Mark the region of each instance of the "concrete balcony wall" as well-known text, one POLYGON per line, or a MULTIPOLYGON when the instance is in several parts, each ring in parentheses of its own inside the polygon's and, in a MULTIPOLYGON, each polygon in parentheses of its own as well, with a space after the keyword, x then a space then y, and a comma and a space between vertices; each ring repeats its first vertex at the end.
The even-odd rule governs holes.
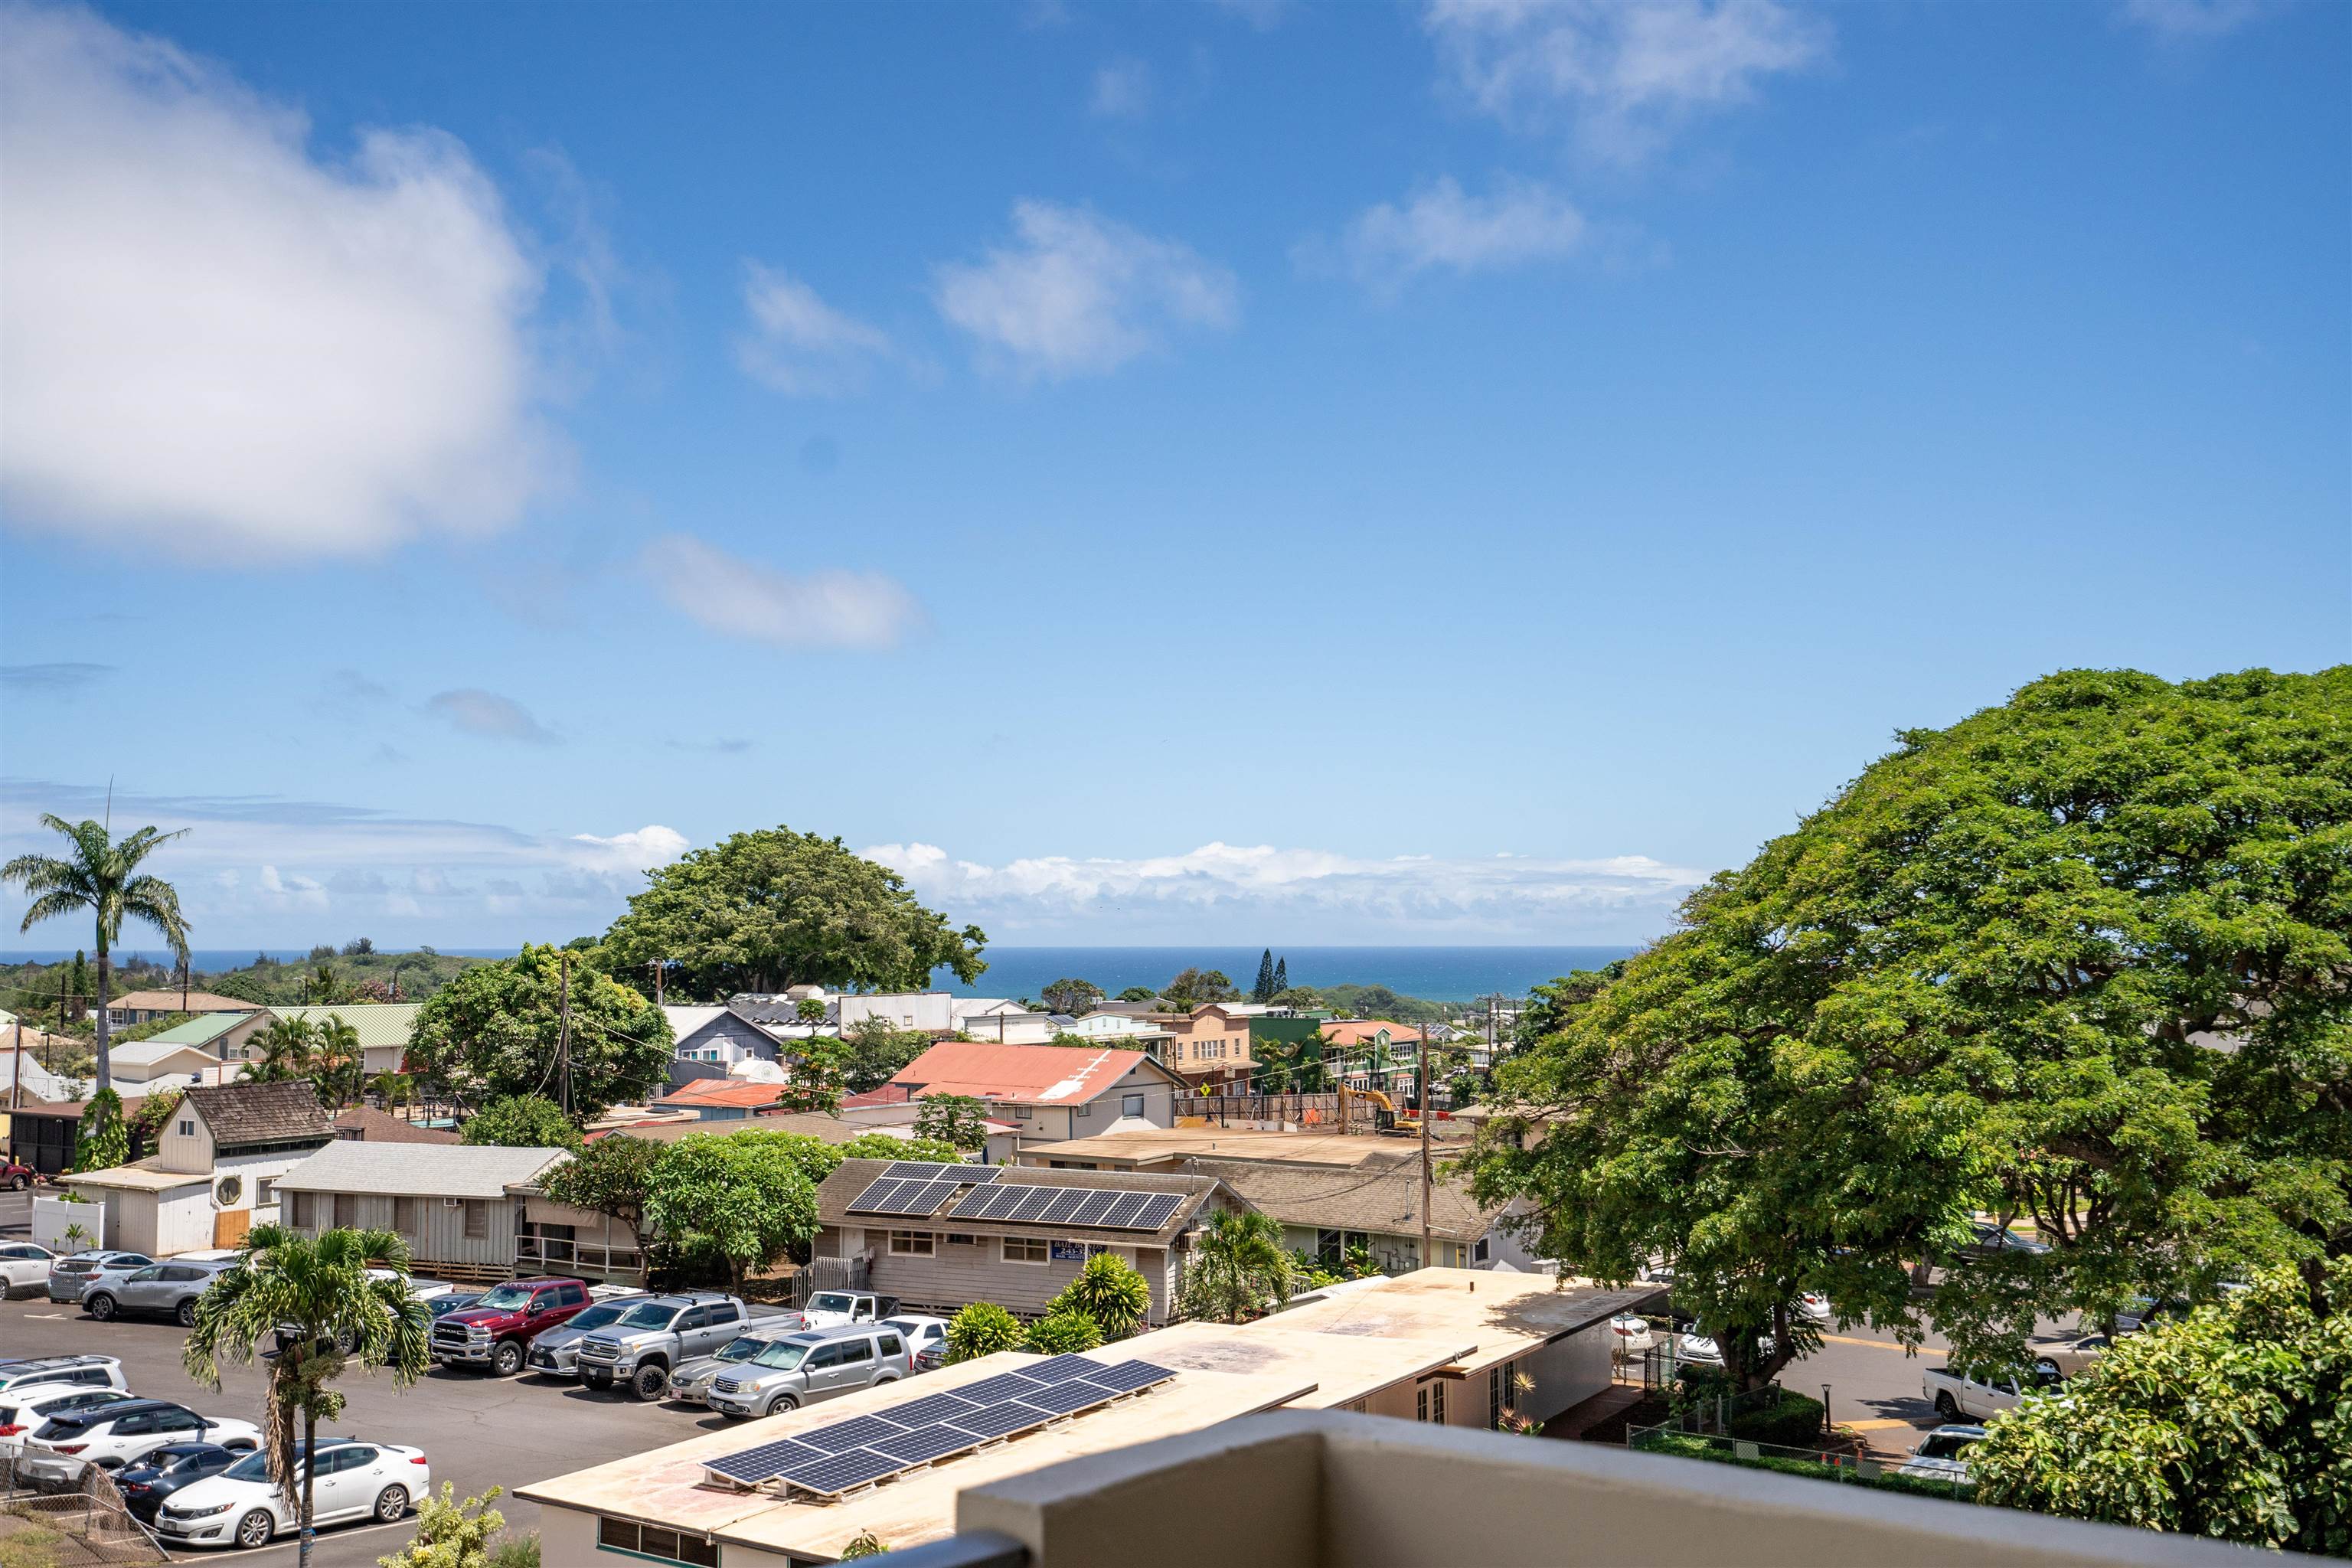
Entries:
POLYGON ((995 1531, 1025 1544, 1033 1568, 1197 1568, 1205 1562, 1220 1568, 1415 1568, 1436 1563, 1584 1568, 1637 1563, 1663 1568, 1726 1568, 1730 1564, 1822 1568, 1963 1563, 1973 1568, 2243 1568, 2253 1559, 2236 1546, 1600 1447, 1401 1422, 1331 1410, 1250 1415, 1185 1435, 1075 1459, 964 1490, 957 1500, 958 1532, 995 1531), (1202 1507, 1202 1498, 1246 1499, 1245 1506, 1202 1507))

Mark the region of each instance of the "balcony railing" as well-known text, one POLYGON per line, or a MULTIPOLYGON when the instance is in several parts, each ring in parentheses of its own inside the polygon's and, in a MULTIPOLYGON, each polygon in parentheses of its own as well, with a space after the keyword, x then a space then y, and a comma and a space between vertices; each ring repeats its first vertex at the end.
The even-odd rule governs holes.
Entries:
POLYGON ((611 1274, 635 1274, 643 1271, 643 1258, 635 1248, 526 1234, 517 1237, 516 1262, 519 1269, 534 1267, 555 1266, 611 1274))
POLYGON ((2241 1568, 2252 1560, 2242 1547, 1617 1448, 1326 1411, 1280 1411, 1061 1463, 964 1489, 957 1499, 955 1536, 891 1557, 917 1568, 1073 1568, 1115 1561, 1123 1568, 1414 1568, 1433 1563, 1594 1568, 1625 1563, 1716 1568, 1752 1563, 1802 1563, 1808 1568, 1886 1568, 1887 1564, 1966 1563, 1972 1568, 2241 1568), (1247 1499, 1247 1507, 1202 1507, 1202 1499, 1247 1499))

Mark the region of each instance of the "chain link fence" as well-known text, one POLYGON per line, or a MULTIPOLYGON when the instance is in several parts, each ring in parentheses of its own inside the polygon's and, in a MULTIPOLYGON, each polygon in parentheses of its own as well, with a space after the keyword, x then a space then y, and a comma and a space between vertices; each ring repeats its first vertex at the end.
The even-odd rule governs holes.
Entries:
POLYGON ((0 1459, 0 1515, 22 1520, 53 1538, 50 1550, 62 1568, 80 1568, 86 1564, 117 1564, 138 1568, 170 1561, 152 1533, 130 1512, 107 1469, 100 1466, 48 1454, 33 1459, 15 1452, 0 1459))

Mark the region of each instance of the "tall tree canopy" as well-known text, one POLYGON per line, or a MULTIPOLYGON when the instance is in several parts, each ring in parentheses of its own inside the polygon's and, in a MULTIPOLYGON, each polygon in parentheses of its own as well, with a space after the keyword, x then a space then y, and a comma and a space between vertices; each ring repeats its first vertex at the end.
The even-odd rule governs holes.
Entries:
MULTIPOLYGON (((550 946, 527 947, 514 959, 471 965, 420 1005, 406 1054, 414 1071, 444 1085, 454 1099, 477 1107, 495 1098, 539 1095, 559 1100, 565 1078, 560 1059, 563 993, 562 955, 550 946)), ((574 952, 569 980, 571 1113, 584 1121, 613 1104, 636 1100, 665 1081, 673 1047, 672 1032, 661 1010, 574 952)))
POLYGON ((648 873, 649 883, 610 930, 604 943, 616 973, 634 975, 657 961, 670 964, 666 983, 679 997, 719 1002, 739 992, 775 992, 802 983, 867 991, 922 990, 934 969, 944 964, 968 984, 986 967, 979 956, 986 937, 976 926, 952 930, 944 917, 919 904, 896 872, 848 851, 842 842, 781 827, 740 833, 648 873))
POLYGON ((1688 900, 1684 928, 1598 985, 1564 986, 1545 1000, 1556 1029, 1500 1070, 1496 1099, 1525 1110, 1526 1149, 1502 1127, 1468 1162, 1480 1198, 1533 1197, 1538 1247, 1584 1272, 1622 1279, 1655 1256, 1678 1262, 1677 1291, 1749 1380, 1769 1375, 1807 1339, 1788 1305, 1804 1289, 1915 1335, 1906 1264, 1951 1258, 1977 1211, 2032 1216, 2050 1251, 2011 1251, 1948 1269, 1930 1310, 1962 1354, 2017 1355, 2037 1310, 2110 1315, 2127 1294, 2210 1296, 2221 1279, 2275 1261, 2301 1266, 2315 1289, 2325 1259, 2352 1247, 2352 667, 2306 676, 2251 671, 2176 685, 2137 672, 2062 671, 1944 731, 1912 731, 1820 812, 1688 900))

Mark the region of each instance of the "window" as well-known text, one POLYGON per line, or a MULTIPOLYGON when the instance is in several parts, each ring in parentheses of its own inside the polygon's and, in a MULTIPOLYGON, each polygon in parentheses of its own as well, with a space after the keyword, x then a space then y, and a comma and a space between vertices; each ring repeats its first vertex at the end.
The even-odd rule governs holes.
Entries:
POLYGON ((185 1137, 194 1135, 194 1125, 192 1119, 182 1119, 178 1123, 178 1135, 185 1137))
POLYGON ((417 1199, 413 1196, 395 1196, 394 1201, 394 1230, 404 1236, 418 1236, 417 1199))
POLYGON ((905 1346, 899 1336, 894 1333, 882 1334, 878 1342, 880 1352, 883 1355, 897 1355, 902 1353, 905 1346))
POLYGON ((274 1200, 275 1177, 263 1176, 257 1179, 256 1206, 268 1206, 274 1200))
POLYGON ((1015 1120, 1029 1120, 1032 1116, 1032 1108, 1024 1104, 1016 1104, 1011 1107, 1012 1113, 1015 1120))
POLYGON ((486 1239, 488 1235, 488 1201, 480 1199, 468 1199, 465 1201, 463 1236, 467 1239, 486 1239))
POLYGON ((313 1200, 314 1194, 307 1192, 299 1192, 293 1194, 291 1225, 297 1228, 310 1228, 314 1226, 313 1200))
POLYGON ((1510 1407, 1513 1395, 1513 1365, 1508 1362, 1490 1368, 1488 1390, 1488 1426, 1490 1429, 1500 1429, 1505 1411, 1510 1407))
POLYGON ((1144 1108, 1144 1097, 1141 1093, 1123 1094, 1121 1104, 1121 1117, 1141 1117, 1145 1114, 1144 1108))
POLYGON ((332 1225, 338 1228, 349 1228, 357 1225, 357 1195, 352 1194, 335 1194, 332 1197, 332 1225))
POLYGON ((853 1364, 871 1363, 876 1360, 874 1345, 870 1340, 861 1339, 843 1343, 835 1362, 842 1364, 853 1364))
POLYGON ((710 1323, 710 1310, 706 1307, 696 1307, 688 1310, 677 1321, 677 1328, 680 1332, 709 1327, 710 1323))
POLYGON ((893 1256, 935 1257, 935 1235, 927 1232, 893 1231, 889 1233, 888 1250, 893 1256))
POLYGON ((977 1246, 977 1237, 971 1234, 961 1233, 946 1233, 944 1239, 947 1244, 952 1246, 977 1246))
POLYGON ((1474 1262, 1484 1262, 1488 1260, 1490 1256, 1490 1244, 1488 1237, 1481 1237, 1474 1243, 1472 1253, 1474 1262))
POLYGON ((1006 1237, 1003 1240, 1003 1260, 1009 1262, 1044 1264, 1048 1261, 1048 1244, 1043 1237, 1006 1237))
POLYGON ((1445 1384, 1442 1381, 1431 1381, 1421 1385, 1417 1391, 1416 1401, 1416 1420, 1441 1425, 1446 1422, 1445 1398, 1445 1384))
POLYGON ((696 1568, 719 1568, 719 1550, 715 1543, 704 1542, 659 1526, 639 1524, 636 1521, 603 1517, 599 1519, 599 1549, 692 1565, 696 1568))

